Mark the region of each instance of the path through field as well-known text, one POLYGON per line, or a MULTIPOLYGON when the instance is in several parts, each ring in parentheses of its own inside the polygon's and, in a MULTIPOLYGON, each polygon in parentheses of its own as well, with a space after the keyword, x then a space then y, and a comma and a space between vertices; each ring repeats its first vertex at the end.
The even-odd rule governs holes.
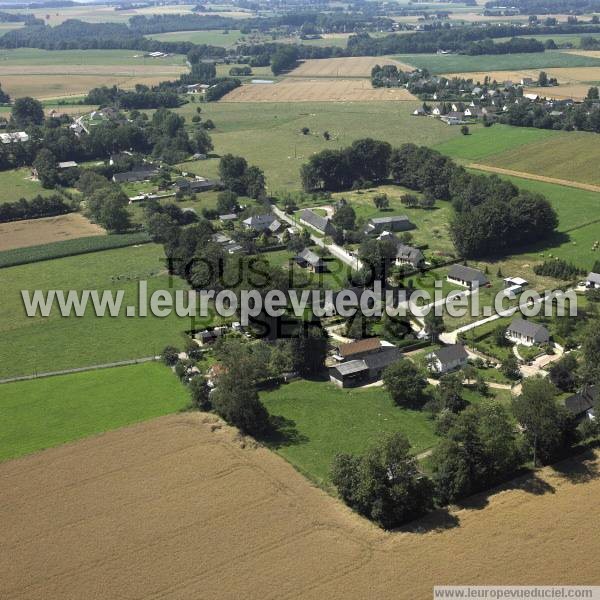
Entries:
POLYGON ((594 192, 600 192, 600 186, 575 181, 556 178, 533 174, 531 173, 497 167, 476 163, 471 163, 466 166, 469 168, 500 174, 512 176, 549 183, 586 190, 594 192))
POLYGON ((0 464, 0 517, 3 531, 0 541, 0 597, 15 600, 173 599, 182 600, 279 600, 430 599, 433 584, 600 584, 597 566, 600 542, 596 525, 600 518, 598 456, 591 453, 513 483, 491 497, 474 497, 467 507, 433 515, 397 533, 384 533, 314 486, 277 455, 242 438, 211 415, 191 413, 165 417, 0 464))

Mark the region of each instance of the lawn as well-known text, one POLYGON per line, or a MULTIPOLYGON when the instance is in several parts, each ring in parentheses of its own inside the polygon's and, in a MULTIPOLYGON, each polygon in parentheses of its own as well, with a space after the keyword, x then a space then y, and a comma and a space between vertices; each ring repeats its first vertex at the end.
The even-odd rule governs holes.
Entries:
MULTIPOLYGON (((265 170, 269 193, 300 188, 299 170, 312 154, 328 148, 337 148, 346 146, 356 139, 366 137, 385 140, 396 146, 409 142, 432 145, 461 134, 456 128, 449 127, 435 119, 416 119, 409 113, 418 103, 403 102, 401 108, 394 102, 303 103, 213 103, 202 105, 202 119, 212 119, 216 127, 211 133, 216 153, 220 155, 231 153, 246 157, 250 164, 255 164, 265 170), (322 134, 327 130, 333 138, 326 142, 322 134), (302 135, 301 130, 304 126, 310 129, 309 135, 302 135)), ((186 168, 206 177, 216 177, 219 159, 213 158, 195 163, 186 163, 186 168)), ((196 104, 191 103, 180 108, 178 112, 186 116, 189 123, 196 110, 196 104)))
POLYGON ((182 345, 182 331, 192 329, 191 318, 180 318, 173 314, 167 317, 125 317, 125 306, 137 304, 139 280, 147 280, 149 296, 156 290, 187 289, 183 281, 176 279, 171 280, 165 273, 162 248, 154 244, 141 245, 1 269, 0 276, 2 299, 0 306, 0 334, 3 343, 0 347, 0 377, 52 371, 157 355, 166 344, 182 345), (48 317, 27 317, 22 304, 20 290, 36 290, 124 290, 122 314, 118 317, 96 317, 89 306, 84 317, 62 318, 55 309, 48 317))
MULTIPOLYGON (((480 126, 470 127, 470 136, 461 135, 433 147, 439 152, 457 159, 462 159, 470 161, 481 161, 496 166, 502 166, 495 160, 497 155, 515 156, 515 150, 524 150, 523 154, 529 156, 531 162, 537 161, 537 154, 531 154, 528 149, 530 144, 535 143, 536 147, 554 149, 554 144, 548 142, 550 138, 562 135, 556 131, 496 124, 492 127, 484 127, 480 126)), ((530 172, 530 169, 523 168, 522 163, 515 161, 512 168, 530 172)), ((569 133, 563 137, 567 138, 573 134, 569 133)), ((544 174, 548 174, 547 169, 544 174)))
POLYGON ((433 74, 472 72, 532 69, 556 67, 575 67, 600 66, 600 59, 582 56, 559 51, 547 51, 538 53, 522 53, 499 55, 480 55, 474 56, 453 54, 449 55, 425 54, 406 54, 393 57, 402 62, 407 63, 417 68, 426 69, 433 74))
POLYGON ((6 171, 0 171, 0 204, 9 202, 13 202, 23 198, 30 199, 38 195, 49 195, 57 193, 53 190, 44 189, 38 181, 31 180, 31 168, 20 168, 6 171))
POLYGON ((289 434, 285 440, 271 444, 280 454, 300 470, 321 485, 330 485, 329 468, 334 456, 340 452, 361 453, 375 443, 384 433, 402 431, 409 437, 414 454, 422 452, 435 444, 437 439, 433 431, 434 424, 424 412, 402 409, 395 406, 386 391, 379 387, 355 390, 338 389, 333 383, 301 380, 285 385, 273 391, 263 392, 261 398, 271 414, 282 417, 288 421, 289 434))
POLYGON ((92 435, 184 409, 188 404, 188 394, 170 370, 160 363, 146 363, 137 365, 92 371, 42 379, 5 384, 0 386, 0 461, 24 455, 92 435))

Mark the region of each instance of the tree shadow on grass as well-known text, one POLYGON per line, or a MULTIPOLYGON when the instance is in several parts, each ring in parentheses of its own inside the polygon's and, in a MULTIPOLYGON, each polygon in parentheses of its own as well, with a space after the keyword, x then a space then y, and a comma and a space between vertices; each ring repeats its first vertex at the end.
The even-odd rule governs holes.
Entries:
POLYGON ((296 426, 296 422, 283 416, 271 415, 270 419, 271 425, 270 431, 259 440, 271 448, 275 449, 307 443, 310 438, 299 432, 296 426))
POLYGON ((592 448, 586 448, 582 453, 577 456, 552 465, 552 468, 556 473, 570 482, 576 484, 586 483, 594 480, 600 477, 600 467, 599 460, 592 448))

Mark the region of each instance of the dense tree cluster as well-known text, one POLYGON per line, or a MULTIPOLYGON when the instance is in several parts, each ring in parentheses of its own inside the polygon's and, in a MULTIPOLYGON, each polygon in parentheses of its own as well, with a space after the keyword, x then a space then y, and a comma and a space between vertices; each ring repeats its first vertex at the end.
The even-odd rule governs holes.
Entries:
POLYGON ((241 81, 236 78, 218 78, 210 82, 211 87, 205 92, 205 99, 208 101, 216 101, 241 85, 241 81))
POLYGON ((4 203, 0 204, 0 223, 28 219, 33 219, 66 214, 75 210, 64 198, 58 195, 44 196, 38 195, 31 199, 22 198, 17 201, 4 203))
POLYGON ((227 154, 221 157, 219 165, 219 174, 221 181, 224 186, 238 195, 244 195, 256 199, 263 199, 265 196, 266 187, 264 174, 262 170, 255 166, 248 166, 247 161, 242 157, 227 154))
POLYGON ((429 148, 408 144, 392 150, 388 144, 368 139, 356 141, 345 149, 323 151, 312 156, 300 171, 304 190, 338 191, 362 184, 380 182, 390 177, 398 184, 441 200, 451 200, 457 213, 450 229, 458 252, 465 257, 480 257, 500 254, 506 250, 546 238, 553 233, 558 223, 556 214, 546 199, 541 195, 522 190, 496 176, 471 175, 448 158, 429 148))
MULTIPOLYGON (((533 15, 554 14, 567 13, 582 14, 600 12, 600 0, 512 0, 510 6, 519 9, 520 13, 533 15)), ((486 3, 486 7, 490 8, 506 6, 505 0, 491 0, 486 3)))
POLYGON ((546 261, 533 267, 534 272, 538 275, 550 277, 567 281, 572 280, 584 273, 583 271, 572 264, 562 259, 553 259, 555 260, 546 261))
POLYGON ((84 104, 103 106, 114 105, 126 110, 137 109, 153 109, 162 107, 169 108, 175 108, 179 106, 183 103, 179 95, 173 91, 156 88, 152 89, 145 85, 137 84, 134 90, 124 90, 115 86, 110 88, 105 86, 91 89, 83 100, 84 104))
POLYGON ((297 47, 290 45, 283 45, 272 55, 271 62, 271 68, 274 75, 278 75, 286 71, 293 69, 297 64, 299 54, 297 47))
POLYGON ((420 472, 417 461, 410 453, 411 445, 403 433, 395 433, 384 436, 382 440, 362 455, 340 454, 335 457, 331 470, 331 478, 343 500, 357 512, 367 517, 386 529, 392 529, 429 511, 433 506, 433 487, 430 479, 420 472))

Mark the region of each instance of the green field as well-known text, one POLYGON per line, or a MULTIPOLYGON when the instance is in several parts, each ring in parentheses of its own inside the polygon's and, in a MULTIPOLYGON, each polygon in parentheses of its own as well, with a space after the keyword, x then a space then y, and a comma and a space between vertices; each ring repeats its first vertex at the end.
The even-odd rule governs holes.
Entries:
POLYGON ((167 42, 190 42, 196 44, 204 44, 216 46, 222 46, 226 47, 233 46, 236 42, 244 37, 240 30, 200 30, 198 31, 181 31, 147 35, 146 37, 157 40, 167 42))
MULTIPOLYGON (((393 102, 367 103, 330 103, 226 103, 219 102, 201 106, 203 119, 212 119, 216 126, 211 132, 216 154, 222 155, 228 152, 244 156, 249 163, 259 165, 266 173, 268 190, 273 193, 283 189, 300 189, 299 169, 312 154, 325 149, 347 146, 356 138, 369 137, 385 140, 395 145, 409 142, 430 145, 461 135, 457 128, 449 127, 435 119, 418 119, 409 114, 419 103, 402 102, 400 106, 393 102), (324 131, 329 131, 333 138, 326 142, 322 135, 324 131), (300 129, 305 126, 310 128, 310 135, 302 135, 300 129)), ((186 168, 206 177, 217 176, 218 158, 192 163, 186 163, 186 168)), ((196 104, 189 104, 177 110, 190 121, 196 109, 196 104)))
POLYGON ((261 398, 271 414, 287 419, 290 432, 289 439, 271 443, 280 454, 300 470, 322 485, 329 484, 329 467, 336 453, 341 452, 361 453, 377 441, 383 433, 401 431, 407 435, 413 447, 413 453, 422 452, 436 443, 436 437, 433 431, 433 423, 424 412, 402 409, 395 406, 386 391, 378 387, 359 390, 343 390, 328 382, 302 381, 292 382, 274 391, 261 393, 261 398))
POLYGON ((53 190, 44 189, 38 181, 31 181, 31 169, 26 167, 17 169, 5 171, 0 171, 0 204, 4 203, 17 201, 21 198, 30 199, 38 195, 51 195, 57 193, 53 190))
MULTIPOLYGON (((548 142, 548 139, 561 134, 556 131, 496 124, 492 127, 487 127, 480 126, 470 127, 470 136, 459 136, 433 147, 440 152, 453 158, 475 161, 481 161, 485 158, 489 158, 486 163, 499 166, 494 158, 505 151, 507 156, 514 155, 515 150, 537 142, 537 146, 545 148, 554 148, 554 144, 548 142)), ((537 156, 530 157, 532 162, 536 160, 537 156)), ((571 133, 563 137, 567 140, 571 133)))
MULTIPOLYGON (((578 34, 559 34, 537 35, 526 35, 527 39, 535 39, 539 41, 545 42, 552 39, 558 46, 565 44, 570 44, 575 48, 580 48, 580 44, 581 38, 588 37, 598 37, 598 33, 582 33, 578 34)), ((496 42, 508 41, 512 38, 507 37, 505 38, 496 38, 496 42)))
POLYGON ((142 51, 130 50, 49 50, 27 48, 9 49, 0 49, 0 68, 11 66, 29 66, 33 67, 71 65, 127 65, 138 66, 185 65, 185 55, 174 55, 162 58, 144 58, 142 51))
POLYGON ((189 404, 186 390, 168 368, 158 363, 147 363, 137 365, 92 371, 48 378, 0 385, 0 461, 20 456, 137 422, 182 410, 189 404))
POLYGON ((181 333, 193 326, 189 318, 179 318, 173 314, 167 318, 149 317, 126 317, 123 308, 120 317, 96 317, 89 306, 84 317, 62 318, 55 309, 49 317, 27 317, 22 304, 21 290, 120 290, 124 291, 123 307, 136 303, 139 280, 147 280, 149 294, 158 289, 186 289, 184 283, 177 279, 171 280, 165 273, 162 248, 154 244, 142 245, 0 269, 2 300, 0 307, 0 377, 46 372, 157 355, 166 344, 182 345, 181 333))
MULTIPOLYGON (((599 146, 598 134, 587 132, 560 132, 556 135, 545 130, 537 130, 520 128, 528 132, 534 131, 543 132, 536 141, 532 134, 530 143, 518 144, 511 149, 503 148, 500 144, 498 153, 485 155, 479 162, 503 168, 579 182, 600 185, 600 170, 598 166, 599 154, 598 150, 599 146)), ((489 145, 493 145, 496 135, 495 126, 485 134, 480 136, 484 145, 483 138, 487 138, 489 145)), ((515 132, 517 139, 520 135, 515 132)), ((510 128, 512 132, 517 128, 510 128)))
POLYGON ((600 66, 600 59, 596 58, 575 55, 559 51, 547 51, 542 53, 528 53, 497 55, 482 55, 474 56, 464 55, 410 54, 395 56, 394 58, 418 68, 427 69, 431 74, 491 71, 534 69, 555 67, 573 67, 600 66))

